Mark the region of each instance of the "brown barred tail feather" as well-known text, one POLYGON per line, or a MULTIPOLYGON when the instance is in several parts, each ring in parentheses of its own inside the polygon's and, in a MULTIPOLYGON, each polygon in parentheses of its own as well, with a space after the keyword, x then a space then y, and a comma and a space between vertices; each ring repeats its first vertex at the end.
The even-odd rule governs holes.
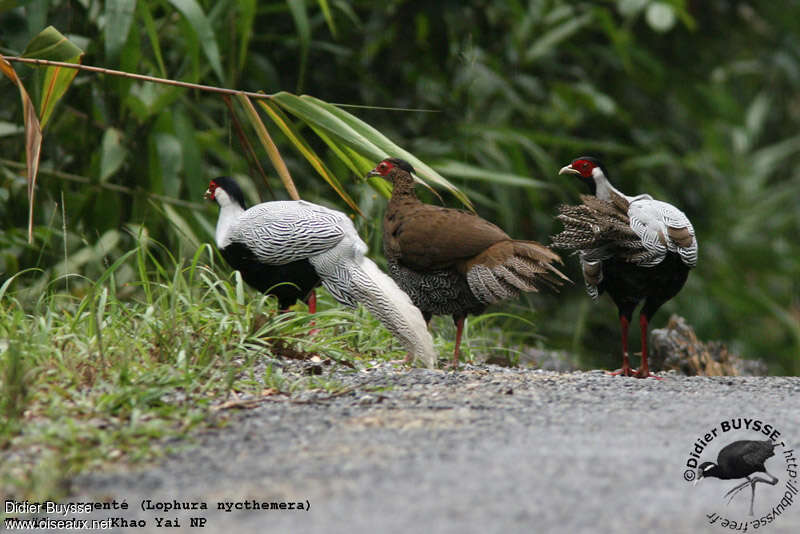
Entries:
POLYGON ((515 297, 521 292, 535 292, 543 285, 555 289, 569 279, 552 264, 562 262, 559 256, 547 247, 535 242, 509 240, 496 243, 474 258, 465 265, 467 280, 470 289, 480 301, 489 304, 515 297))
POLYGON ((564 226, 563 231, 552 237, 552 247, 570 250, 611 249, 624 257, 632 257, 642 248, 641 241, 630 225, 630 221, 626 213, 618 203, 602 200, 593 196, 582 195, 582 205, 560 205, 558 218, 564 226))

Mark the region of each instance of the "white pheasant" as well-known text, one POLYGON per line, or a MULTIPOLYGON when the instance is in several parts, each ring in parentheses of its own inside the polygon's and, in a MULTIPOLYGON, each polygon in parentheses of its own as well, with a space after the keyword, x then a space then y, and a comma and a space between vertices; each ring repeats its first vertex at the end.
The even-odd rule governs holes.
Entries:
POLYGON ((267 293, 270 286, 284 282, 283 286, 304 286, 294 290, 293 301, 312 290, 318 279, 339 303, 353 308, 360 302, 409 350, 409 361, 414 358, 430 369, 437 360, 431 336, 420 311, 390 277, 382 272, 373 261, 365 256, 368 247, 359 237, 351 220, 343 213, 305 201, 280 201, 261 203, 246 210, 242 191, 232 178, 222 177, 211 181, 205 197, 216 201, 220 208, 215 239, 220 251, 233 268, 238 269, 247 283, 267 293), (304 274, 295 280, 297 273, 302 273, 309 268, 313 275, 304 274))
POLYGON ((653 199, 650 195, 627 196, 610 184, 603 166, 596 158, 580 157, 561 169, 558 174, 573 174, 587 184, 593 196, 582 196, 582 205, 561 207, 559 218, 564 225, 564 230, 553 238, 554 247, 579 250, 582 270, 588 293, 595 299, 606 290, 618 307, 622 332, 623 365, 615 374, 634 375, 629 363, 627 336, 634 309, 644 300, 644 305, 640 313, 640 325, 642 337, 642 364, 635 376, 640 377, 650 376, 647 360, 647 330, 649 321, 659 308, 678 293, 685 283, 689 270, 697 265, 698 245, 692 224, 683 212, 668 203, 653 199))

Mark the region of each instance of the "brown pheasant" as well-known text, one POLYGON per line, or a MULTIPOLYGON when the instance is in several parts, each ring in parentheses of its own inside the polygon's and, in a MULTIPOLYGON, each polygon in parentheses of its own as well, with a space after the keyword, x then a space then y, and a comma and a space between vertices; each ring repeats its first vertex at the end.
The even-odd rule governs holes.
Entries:
POLYGON ((414 168, 407 162, 397 158, 387 158, 370 172, 368 176, 382 176, 392 182, 394 189, 383 220, 383 244, 390 275, 421 310, 427 322, 434 315, 451 315, 457 327, 453 365, 458 366, 460 341, 466 316, 481 314, 488 305, 518 296, 522 292, 538 291, 538 287, 545 285, 555 288, 568 279, 552 265, 561 261, 558 255, 545 246, 532 241, 513 240, 500 228, 470 212, 423 204, 415 194, 414 168))

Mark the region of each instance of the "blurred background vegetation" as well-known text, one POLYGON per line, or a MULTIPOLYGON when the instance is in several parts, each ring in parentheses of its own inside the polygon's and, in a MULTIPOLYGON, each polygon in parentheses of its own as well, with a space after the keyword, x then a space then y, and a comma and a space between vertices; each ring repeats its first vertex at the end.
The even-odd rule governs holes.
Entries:
MULTIPOLYGON (((328 102, 369 107, 347 109, 436 169, 470 197, 481 215, 499 224, 514 237, 544 241, 560 229, 554 218, 558 204, 578 201, 579 185, 556 175, 559 168, 581 154, 602 156, 616 185, 627 194, 646 192, 681 207, 693 222, 700 241, 700 261, 683 292, 655 318, 654 327, 663 326, 672 311, 685 316, 703 338, 725 340, 735 353, 767 361, 773 374, 800 374, 800 166, 800 3, 721 0, 611 0, 598 2, 557 0, 361 1, 152 0, 133 2, 81 0, 0 1, 0 54, 16 57, 43 28, 52 24, 85 52, 84 64, 244 90, 309 94, 328 102), (400 112, 379 107, 434 110, 400 112)), ((178 254, 193 255, 199 243, 210 242, 217 209, 200 201, 209 179, 222 174, 247 176, 251 201, 287 197, 263 150, 257 151, 271 188, 260 180, 237 137, 232 115, 220 95, 80 72, 45 127, 36 205, 34 243, 26 243, 25 139, 17 89, 3 77, 0 87, 0 203, 0 283, 24 268, 38 267, 16 280, 15 287, 34 295, 48 288, 80 294, 144 233, 178 254), (65 273, 81 273, 82 279, 50 283, 65 273)), ((583 291, 576 258, 564 258, 575 285, 557 294, 534 295, 507 305, 506 310, 531 320, 497 319, 509 345, 529 344, 574 351, 586 366, 614 367, 618 362, 618 325, 614 306, 607 297, 593 305, 583 291)), ((380 219, 386 202, 301 122, 295 123, 365 214, 356 224, 380 262, 380 219)), ((265 121, 304 198, 351 211, 273 124, 265 121)), ((42 94, 43 69, 13 64, 36 103, 42 94)), ((124 266, 115 272, 120 288, 136 277, 135 267, 124 266)), ((443 194, 445 205, 460 205, 451 194, 443 194)))

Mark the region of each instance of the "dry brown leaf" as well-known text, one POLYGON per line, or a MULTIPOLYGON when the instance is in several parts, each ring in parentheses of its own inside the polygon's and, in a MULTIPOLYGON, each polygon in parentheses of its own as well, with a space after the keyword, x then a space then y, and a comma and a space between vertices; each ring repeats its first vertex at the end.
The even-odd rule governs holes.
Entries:
POLYGON ((32 101, 12 66, 4 57, 0 54, 0 70, 18 87, 23 107, 25 131, 27 178, 27 187, 29 206, 28 229, 28 240, 31 244, 33 240, 33 219, 35 187, 38 171, 42 140, 42 134, 38 118, 32 101))

